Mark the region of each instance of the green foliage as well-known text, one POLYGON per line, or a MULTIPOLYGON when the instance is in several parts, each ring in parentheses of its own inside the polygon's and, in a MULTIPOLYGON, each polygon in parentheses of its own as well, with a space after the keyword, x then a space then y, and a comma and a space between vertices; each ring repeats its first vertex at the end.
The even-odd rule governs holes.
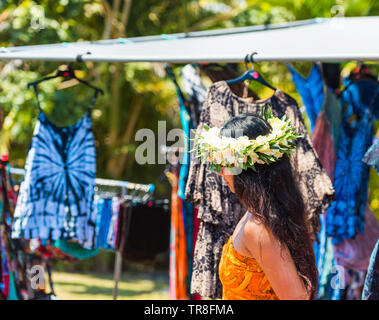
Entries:
MULTIPOLYGON (((283 22, 320 17, 331 17, 342 13, 346 16, 379 15, 379 2, 367 0, 346 0, 342 2, 331 0, 270 0, 266 1, 250 0, 227 0, 223 1, 203 0, 131 0, 130 10, 124 5, 130 1, 94 0, 38 0, 10 0, 0 2, 0 47, 97 40, 108 38, 129 37, 172 33, 283 22)), ((144 183, 155 183, 157 187, 157 197, 170 196, 168 184, 159 180, 165 165, 151 165, 141 166, 135 163, 134 152, 137 145, 134 141, 135 132, 141 128, 149 128, 157 132, 157 120, 167 120, 167 130, 180 126, 177 100, 174 85, 166 78, 162 64, 139 63, 127 64, 97 63, 76 64, 77 75, 104 89, 105 95, 99 98, 92 112, 97 151, 97 171, 99 177, 121 179, 144 183)), ((54 72, 62 64, 57 62, 10 61, 0 61, 0 87, 4 88, 0 95, 0 100, 5 116, 4 126, 0 134, 0 153, 9 152, 12 165, 19 167, 23 166, 38 113, 37 103, 33 92, 26 89, 27 83, 54 72)), ((40 86, 41 105, 51 121, 62 126, 73 124, 84 115, 93 91, 80 85, 57 91, 57 82, 51 81, 40 86)), ((255 66, 268 82, 288 93, 302 104, 287 68, 283 63, 260 63, 255 66)), ((379 213, 379 181, 377 173, 372 173, 370 185, 371 206, 379 213)), ((272 94, 272 90, 252 82, 251 87, 263 99, 272 94)), ((294 65, 305 75, 310 71, 311 63, 298 63, 294 65)), ((177 76, 182 65, 174 65, 174 71, 177 76)), ((351 69, 352 63, 343 63, 344 70, 351 69)), ((373 66, 373 72, 378 72, 377 67, 373 66)), ((241 73, 245 67, 241 65, 241 73)))

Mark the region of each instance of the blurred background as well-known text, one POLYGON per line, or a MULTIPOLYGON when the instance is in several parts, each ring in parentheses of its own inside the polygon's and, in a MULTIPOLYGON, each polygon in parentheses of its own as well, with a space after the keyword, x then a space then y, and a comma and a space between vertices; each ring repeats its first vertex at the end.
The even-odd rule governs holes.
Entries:
MULTIPOLYGON (((0 47, 97 40, 124 37, 131 37, 269 24, 322 17, 345 16, 379 16, 379 1, 371 0, 273 0, 269 1, 247 0, 230 0, 224 1, 202 0, 197 1, 189 0, 98 0, 92 1, 78 0, 0 1, 0 47)), ((87 63, 76 66, 78 77, 82 77, 104 90, 105 94, 99 98, 93 111, 93 126, 97 150, 97 177, 156 184, 156 199, 169 197, 171 188, 166 179, 162 178, 165 165, 138 165, 135 161, 134 152, 138 144, 133 140, 137 129, 148 128, 157 131, 158 120, 167 120, 167 131, 173 128, 180 128, 179 108, 174 85, 166 75, 163 64, 155 63, 87 63)), ((4 121, 0 136, 0 154, 9 153, 10 162, 14 167, 23 168, 38 113, 36 101, 33 91, 26 88, 27 83, 54 72, 61 64, 56 62, 0 61, 0 101, 3 111, 4 121)), ((42 107, 54 123, 65 126, 75 123, 85 112, 90 99, 83 90, 73 87, 56 94, 54 81, 42 83, 41 97, 42 107)), ((148 294, 166 289, 168 253, 149 264, 132 264, 125 260, 124 267, 128 272, 125 279, 136 281, 132 286, 120 287, 120 297, 133 295, 134 286, 138 286, 148 294), (153 278, 138 279, 139 272, 156 272, 153 278)), ((99 280, 105 287, 103 294, 107 295, 106 283, 112 279, 109 275, 113 270, 114 253, 102 252, 96 257, 73 264, 57 263, 54 270, 63 272, 56 274, 57 292, 61 286, 63 293, 71 285, 75 287, 75 281, 82 284, 85 279, 65 279, 65 272, 97 273, 102 275, 99 280)), ((259 63, 256 67, 268 82, 293 96, 301 107, 301 101, 285 63, 259 63)), ((375 170, 371 168, 370 185, 370 206, 379 219, 379 179, 375 170)), ((272 93, 269 88, 252 85, 252 89, 262 98, 272 93)), ((342 74, 348 74, 355 66, 354 61, 341 64, 342 74)), ((296 68, 307 75, 312 63, 295 63, 296 68)), ((183 65, 172 65, 180 83, 179 71, 183 65)), ((379 68, 375 65, 367 64, 374 74, 378 74, 379 68)), ((133 297, 145 299, 146 295, 137 294, 133 297)), ((210 80, 204 76, 204 83, 211 84, 210 80)), ((169 297, 164 293, 154 298, 169 297)), ((241 64, 239 68, 242 74, 245 67, 241 64)), ((91 288, 80 289, 90 293, 91 288)))

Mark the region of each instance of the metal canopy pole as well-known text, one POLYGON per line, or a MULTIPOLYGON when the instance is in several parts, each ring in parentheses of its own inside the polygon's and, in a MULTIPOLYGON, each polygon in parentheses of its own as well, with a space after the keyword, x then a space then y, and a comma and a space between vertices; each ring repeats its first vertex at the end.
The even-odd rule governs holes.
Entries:
MULTIPOLYGON (((121 275, 122 267, 122 256, 124 248, 125 242, 125 237, 126 239, 124 232, 121 232, 121 237, 119 247, 116 253, 114 268, 114 279, 115 285, 114 283, 113 298, 115 300, 117 300, 118 292, 118 286, 121 275)), ((126 190, 124 186, 122 189, 122 197, 124 197, 126 193, 126 190)))

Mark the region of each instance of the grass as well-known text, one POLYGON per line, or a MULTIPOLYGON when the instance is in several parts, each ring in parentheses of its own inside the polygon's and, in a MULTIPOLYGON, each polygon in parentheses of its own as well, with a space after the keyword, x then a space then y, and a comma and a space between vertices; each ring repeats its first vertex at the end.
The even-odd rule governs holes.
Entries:
MULTIPOLYGON (((54 272, 52 276, 53 277, 54 289, 57 298, 63 300, 106 300, 113 299, 113 293, 114 283, 112 274, 89 274, 54 272)), ((161 300, 169 300, 168 274, 163 272, 123 272, 118 288, 118 300, 150 300, 154 299, 161 300)))

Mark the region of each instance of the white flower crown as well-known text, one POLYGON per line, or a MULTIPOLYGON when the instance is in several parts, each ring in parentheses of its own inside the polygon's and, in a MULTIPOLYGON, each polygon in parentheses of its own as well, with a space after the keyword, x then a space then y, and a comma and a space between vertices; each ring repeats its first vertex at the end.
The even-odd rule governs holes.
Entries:
POLYGON ((285 114, 281 119, 272 116, 271 107, 267 104, 263 111, 263 117, 270 125, 272 129, 269 134, 259 136, 255 139, 251 140, 246 136, 241 136, 236 138, 221 136, 220 133, 221 128, 204 126, 205 131, 200 133, 193 130, 195 137, 196 147, 190 152, 197 151, 196 157, 211 164, 211 171, 216 170, 218 173, 222 167, 247 169, 250 168, 256 171, 254 164, 269 164, 274 162, 281 158, 284 154, 290 155, 297 146, 291 141, 304 136, 296 134, 294 129, 291 125, 290 120, 286 120, 285 114))

